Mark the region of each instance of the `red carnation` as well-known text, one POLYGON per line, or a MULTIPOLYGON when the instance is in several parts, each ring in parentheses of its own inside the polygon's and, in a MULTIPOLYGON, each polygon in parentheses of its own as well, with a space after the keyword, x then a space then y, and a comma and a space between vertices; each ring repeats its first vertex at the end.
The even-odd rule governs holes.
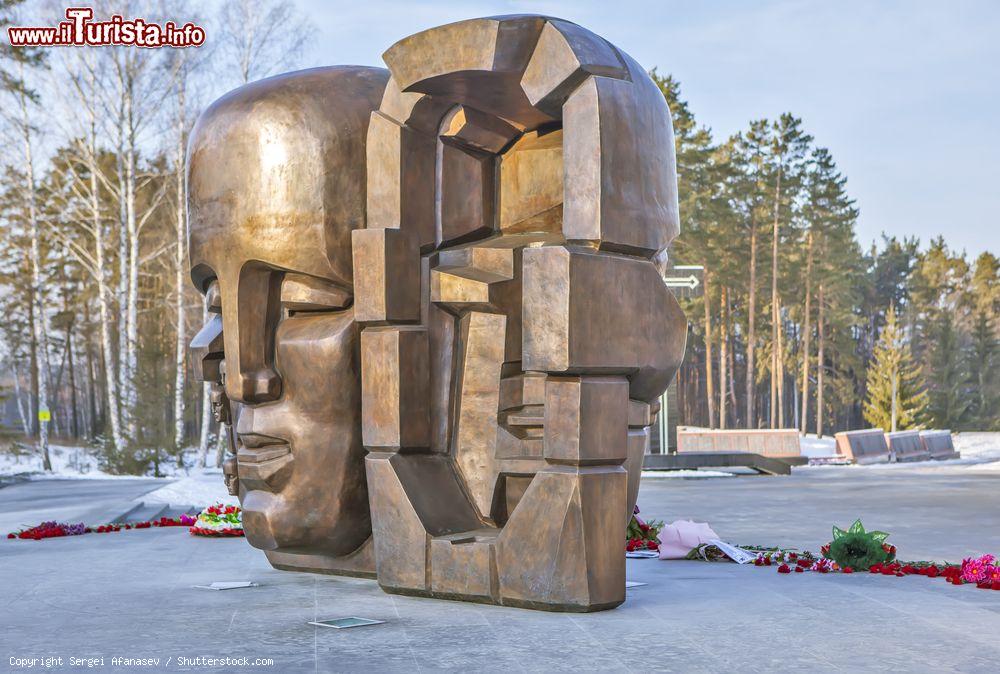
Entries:
POLYGON ((778 573, 781 573, 786 574, 791 572, 791 571, 790 567, 786 564, 782 563, 777 569, 778 573))
POLYGON ((796 573, 803 573, 804 571, 803 567, 800 566, 796 566, 794 570, 795 570, 796 573))
POLYGON ((850 567, 844 567, 842 570, 843 573, 848 574, 853 573, 853 569, 850 567))

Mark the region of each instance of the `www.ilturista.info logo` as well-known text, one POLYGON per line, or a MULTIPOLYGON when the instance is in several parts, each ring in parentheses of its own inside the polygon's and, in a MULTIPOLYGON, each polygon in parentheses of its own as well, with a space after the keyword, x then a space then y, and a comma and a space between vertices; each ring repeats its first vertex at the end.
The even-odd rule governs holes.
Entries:
POLYGON ((71 7, 65 10, 66 20, 53 27, 9 27, 7 31, 11 47, 43 46, 107 46, 120 45, 153 48, 167 47, 180 48, 201 46, 205 40, 205 29, 190 22, 180 25, 171 20, 161 24, 147 21, 141 18, 127 19, 120 15, 112 15, 108 21, 93 21, 93 8, 71 7))

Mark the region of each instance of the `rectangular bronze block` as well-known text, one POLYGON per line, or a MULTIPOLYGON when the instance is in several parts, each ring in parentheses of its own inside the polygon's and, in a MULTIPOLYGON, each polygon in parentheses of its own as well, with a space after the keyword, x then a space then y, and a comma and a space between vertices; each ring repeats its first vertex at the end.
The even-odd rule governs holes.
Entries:
POLYGON ((352 231, 352 245, 354 276, 354 307, 355 319, 359 322, 417 322, 420 318, 420 258, 419 247, 414 236, 402 229, 361 229, 352 231))
POLYGON ((435 538, 431 540, 431 566, 433 573, 430 589, 437 595, 488 600, 492 600, 496 594, 494 539, 486 540, 478 540, 474 534, 462 533, 435 538))
POLYGON ((380 586, 386 589, 408 591, 427 591, 428 533, 411 505, 404 488, 391 462, 394 455, 390 453, 372 452, 365 459, 368 491, 371 499, 372 534, 375 546, 376 569, 380 586))
POLYGON ((498 117, 486 114, 473 108, 462 106, 452 114, 451 118, 446 120, 446 125, 441 130, 441 137, 453 138, 457 142, 487 153, 498 153, 513 139, 519 134, 518 130, 498 117))
POLYGON ((401 138, 403 131, 402 125, 378 112, 372 112, 368 132, 366 150, 368 171, 367 176, 367 226, 371 228, 396 228, 400 227, 401 211, 401 138))
POLYGON ((551 462, 582 465, 620 463, 627 458, 628 436, 628 380, 622 376, 582 376, 564 377, 550 376, 546 379, 545 396, 544 455, 551 462))
POLYGON ((439 163, 437 241, 438 247, 453 244, 485 236, 493 230, 495 196, 494 173, 495 160, 491 156, 439 142, 439 163))
POLYGON ((411 232, 422 246, 431 246, 435 240, 435 140, 375 111, 371 116, 366 145, 367 165, 367 227, 371 229, 398 228, 411 232))
POLYGON ((630 382, 629 398, 650 403, 667 387, 683 357, 686 339, 686 319, 676 300, 663 283, 656 268, 649 260, 600 252, 584 247, 544 246, 523 251, 523 279, 522 360, 524 370, 557 373, 627 374, 630 382))
POLYGON ((428 338, 426 329, 416 326, 365 328, 361 336, 362 402, 362 429, 364 446, 369 449, 428 448, 430 441, 428 374, 428 338))
POLYGON ((633 428, 649 427, 655 419, 651 404, 635 400, 629 400, 628 409, 628 427, 633 428))
POLYGON ((565 177, 563 232, 566 240, 586 240, 599 242, 602 248, 646 255, 665 248, 680 231, 672 127, 658 122, 659 116, 650 111, 665 104, 655 85, 641 80, 634 82, 593 76, 582 83, 568 99, 564 107, 564 155, 565 177), (626 175, 635 177, 627 180, 621 178, 626 175))
POLYGON ((535 132, 525 135, 503 155, 500 162, 499 227, 504 234, 531 232, 546 232, 561 233, 563 208, 563 132, 559 130, 540 136, 535 132))
POLYGON ((625 597, 625 557, 621 550, 626 524, 623 517, 626 507, 626 473, 620 466, 573 467, 558 466, 539 472, 525 492, 501 533, 497 550, 497 562, 502 604, 535 608, 556 608, 566 611, 588 611, 601 610, 621 604, 625 597))

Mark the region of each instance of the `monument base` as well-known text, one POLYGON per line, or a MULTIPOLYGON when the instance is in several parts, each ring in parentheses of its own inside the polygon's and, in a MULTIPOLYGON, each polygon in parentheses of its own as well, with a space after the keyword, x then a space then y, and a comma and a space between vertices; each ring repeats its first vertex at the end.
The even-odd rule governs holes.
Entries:
POLYGON ((297 552, 293 550, 282 550, 264 551, 269 562, 274 568, 282 570, 368 578, 376 578, 374 548, 370 536, 356 551, 343 556, 332 556, 309 552, 297 552))

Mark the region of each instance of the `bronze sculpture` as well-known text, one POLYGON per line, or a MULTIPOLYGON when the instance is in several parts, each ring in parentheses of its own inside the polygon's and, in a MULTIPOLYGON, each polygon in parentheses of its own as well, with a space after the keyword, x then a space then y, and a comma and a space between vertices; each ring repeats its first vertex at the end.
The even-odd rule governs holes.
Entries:
POLYGON ((193 134, 189 154, 192 278, 220 312, 191 344, 204 377, 219 383, 219 414, 232 416, 235 459, 226 470, 243 503, 247 537, 276 567, 375 576, 386 591, 554 610, 589 611, 610 608, 624 601, 624 528, 631 514, 657 403, 683 354, 687 322, 660 277, 667 247, 679 230, 670 112, 654 82, 628 55, 578 25, 536 15, 468 20, 418 33, 392 46, 383 56, 390 69, 319 69, 272 78, 235 90, 206 111, 193 134))

